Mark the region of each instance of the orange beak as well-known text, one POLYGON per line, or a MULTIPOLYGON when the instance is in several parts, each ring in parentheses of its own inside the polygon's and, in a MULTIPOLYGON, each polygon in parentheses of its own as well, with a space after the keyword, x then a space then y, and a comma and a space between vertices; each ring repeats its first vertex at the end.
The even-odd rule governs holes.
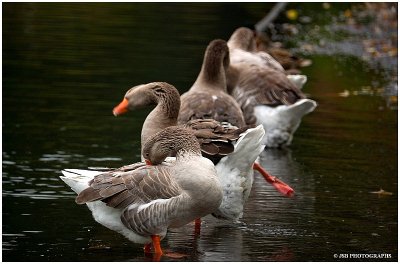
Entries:
POLYGON ((147 165, 152 165, 151 161, 147 159, 145 159, 146 166, 147 165))
POLYGON ((127 112, 128 110, 128 105, 129 103, 127 99, 125 98, 124 98, 121 103, 114 108, 113 111, 114 116, 117 116, 127 112))

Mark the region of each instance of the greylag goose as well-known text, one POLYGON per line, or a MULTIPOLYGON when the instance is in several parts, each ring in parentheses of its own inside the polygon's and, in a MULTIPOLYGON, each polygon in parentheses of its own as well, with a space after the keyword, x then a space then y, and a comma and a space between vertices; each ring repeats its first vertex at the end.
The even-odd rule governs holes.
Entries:
POLYGON ((63 170, 61 179, 77 193, 76 204, 86 204, 97 222, 112 230, 120 233, 133 242, 145 244, 145 252, 149 251, 152 242, 156 256, 163 254, 160 244, 160 240, 165 237, 168 228, 182 226, 194 220, 209 214, 218 209, 222 198, 222 192, 213 163, 206 158, 202 157, 199 144, 191 131, 180 127, 169 127, 149 137, 143 147, 143 154, 148 165, 144 163, 138 163, 128 171, 117 170, 105 172, 78 170, 63 170), (172 152, 176 153, 176 160, 172 162, 161 163, 172 152))
POLYGON ((180 108, 180 95, 177 89, 173 86, 165 82, 151 82, 153 83, 144 84, 133 87, 127 91, 121 103, 113 109, 113 114, 116 116, 123 114, 129 111, 155 105, 155 107, 147 116, 142 127, 141 136, 141 140, 142 148, 148 137, 162 130, 167 127, 177 125, 177 118, 180 108))
MULTIPOLYGON (((216 167, 217 173, 224 190, 224 196, 220 208, 213 213, 215 216, 228 219, 237 219, 242 216, 243 206, 250 192, 252 184, 252 165, 263 148, 260 142, 264 134, 262 126, 245 130, 229 127, 225 127, 215 120, 209 119, 203 120, 194 120, 182 125, 193 130, 194 133, 201 145, 201 149, 204 156, 208 157, 216 163, 216 167)), ((179 111, 180 101, 179 93, 174 86, 164 82, 153 82, 131 88, 125 95, 123 101, 117 106, 113 110, 114 115, 119 115, 129 110, 133 110, 151 105, 156 102, 156 106, 147 117, 143 125, 142 132, 142 138, 147 138, 153 133, 152 130, 157 131, 166 127, 176 125, 179 111)), ((261 168, 260 169, 269 182, 282 193, 288 196, 293 195, 293 189, 271 176, 261 168)))
MULTIPOLYGON (((187 124, 190 120, 197 119, 207 119, 211 118, 226 125, 241 128, 245 127, 245 122, 242 110, 234 98, 227 93, 227 75, 234 76, 235 72, 230 71, 230 58, 229 49, 226 41, 217 39, 210 42, 205 51, 203 61, 200 72, 196 80, 190 89, 181 96, 181 107, 178 118, 178 124, 187 124)), ((238 147, 224 159, 224 161, 217 165, 217 169, 220 179, 230 179, 221 181, 225 190, 230 193, 233 188, 241 188, 245 186, 240 202, 236 202, 237 205, 242 204, 241 211, 248 197, 253 181, 253 169, 257 170, 265 177, 267 181, 271 182, 271 177, 256 161, 258 156, 264 148, 258 138, 254 140, 248 137, 249 143, 254 150, 250 148, 239 150, 238 147), (239 179, 242 184, 232 185, 234 178, 239 179), (237 175, 233 177, 231 172, 236 169, 237 175)), ((224 195, 224 198, 220 208, 234 208, 231 201, 227 199, 228 195, 224 195)), ((286 189, 281 190, 286 196, 288 193, 286 189)), ((238 218, 242 214, 235 214, 234 218, 238 218)), ((293 190, 289 190, 289 195, 292 195, 293 190)), ((234 83, 235 79, 230 81, 234 83)))
POLYGON ((230 54, 231 68, 233 68, 237 76, 227 78, 233 78, 235 82, 227 82, 231 84, 228 88, 229 93, 236 99, 244 113, 245 119, 247 124, 262 124, 266 132, 263 139, 262 143, 269 147, 282 147, 290 145, 293 138, 294 133, 298 127, 304 115, 313 111, 318 104, 314 101, 308 98, 301 92, 300 88, 304 83, 299 82, 296 86, 285 74, 279 67, 274 59, 266 53, 262 52, 254 52, 255 43, 254 34, 252 30, 243 27, 236 30, 232 35, 228 42, 230 54), (258 55, 261 53, 265 55, 262 56, 258 55), (267 60, 265 54, 269 56, 267 60))
POLYGON ((245 127, 245 122, 241 108, 234 98, 228 94, 227 90, 226 73, 230 64, 229 51, 226 41, 217 39, 210 42, 205 51, 203 62, 200 72, 196 80, 190 89, 181 96, 181 106, 178 118, 178 124, 184 124, 193 119, 213 119, 220 122, 226 122, 237 127, 245 127))
MULTIPOLYGON (((259 32, 255 32, 247 28, 241 27, 236 30, 229 39, 228 44, 230 51, 230 56, 232 63, 230 71, 238 71, 232 69, 236 63, 254 64, 263 67, 265 67, 284 73, 289 80, 297 87, 301 90, 307 80, 307 76, 299 74, 289 74, 281 64, 274 56, 272 56, 264 50, 259 48, 258 38, 260 34, 259 32)), ((229 84, 232 83, 230 79, 234 76, 228 76, 228 80, 229 84)), ((236 75, 236 79, 238 78, 236 75)))

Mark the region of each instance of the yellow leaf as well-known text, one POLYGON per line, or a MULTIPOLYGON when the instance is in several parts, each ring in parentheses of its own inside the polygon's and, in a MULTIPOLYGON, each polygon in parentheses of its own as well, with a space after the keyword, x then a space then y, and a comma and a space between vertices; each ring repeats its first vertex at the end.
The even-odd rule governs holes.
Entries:
POLYGON ((352 17, 352 13, 350 9, 348 9, 344 12, 344 16, 348 18, 352 17))
POLYGON ((291 10, 287 10, 286 13, 287 18, 291 20, 296 20, 298 18, 298 14, 297 10, 293 9, 289 9, 291 10))

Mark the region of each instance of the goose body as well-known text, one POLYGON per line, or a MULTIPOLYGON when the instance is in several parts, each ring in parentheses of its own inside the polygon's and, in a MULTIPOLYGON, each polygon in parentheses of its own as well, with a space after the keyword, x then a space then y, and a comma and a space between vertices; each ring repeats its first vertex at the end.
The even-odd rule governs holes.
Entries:
MULTIPOLYGON (((219 181, 223 189, 224 198, 219 209, 214 211, 214 215, 222 218, 235 220, 242 216, 243 207, 248 197, 253 181, 253 164, 257 157, 262 151, 264 147, 260 142, 265 133, 262 125, 255 128, 246 128, 239 129, 226 122, 221 122, 211 119, 195 119, 180 125, 192 131, 200 144, 202 153, 206 157, 213 161, 215 165, 219 181)), ((163 89, 164 91, 158 100, 158 104, 152 111, 156 111, 156 109, 163 109, 167 111, 169 107, 176 107, 176 104, 171 104, 172 101, 181 100, 175 91, 177 89, 170 84, 157 82, 138 86, 128 91, 124 98, 129 102, 137 102, 136 98, 140 98, 148 96, 157 96, 156 94, 159 89, 163 89), (149 95, 149 91, 152 91, 152 95, 149 95), (169 97, 176 97, 173 99, 169 97)), ((166 124, 157 121, 158 118, 164 119, 167 113, 156 115, 149 114, 153 120, 146 119, 143 125, 142 133, 145 131, 152 132, 146 127, 150 124, 158 124, 161 126, 166 124)), ((142 106, 130 104, 126 107, 132 110, 149 105, 144 102, 142 106)), ((171 118, 171 126, 176 124, 178 117, 176 114, 175 118, 171 118)), ((118 105, 113 111, 117 116, 120 110, 118 105)), ((151 136, 149 134, 144 137, 151 136)))
POLYGON ((300 74, 288 74, 278 61, 273 57, 266 52, 262 51, 256 51, 252 52, 241 49, 241 48, 231 44, 230 47, 230 59, 232 67, 251 65, 267 69, 272 69, 278 72, 285 74, 291 83, 295 85, 298 89, 302 89, 305 84, 307 80, 307 76, 300 74))
POLYGON ((254 34, 250 29, 244 28, 239 28, 232 35, 228 42, 231 56, 231 66, 236 74, 233 78, 234 80, 228 88, 229 93, 234 97, 239 104, 244 114, 244 117, 247 124, 262 124, 266 132, 262 142, 268 147, 282 147, 290 145, 293 138, 294 133, 298 127, 304 115, 313 111, 317 105, 315 101, 306 98, 305 94, 301 90, 307 79, 304 75, 294 75, 288 77, 279 63, 270 56, 260 55, 265 52, 256 51, 255 44, 254 34))
POLYGON ((155 235, 161 238, 165 237, 168 228, 182 226, 196 219, 211 213, 219 208, 222 197, 222 192, 213 163, 209 160, 201 156, 200 147, 194 135, 186 129, 174 127, 170 127, 150 137, 144 147, 146 160, 155 165, 150 166, 143 162, 135 164, 128 170, 116 170, 105 172, 82 170, 64 170, 61 179, 78 194, 76 200, 77 204, 86 204, 91 211, 95 220, 106 227, 123 235, 131 241, 137 243, 149 243, 155 235), (176 159, 172 162, 163 162, 170 151, 176 152, 176 159))
POLYGON ((229 50, 226 42, 218 39, 210 42, 205 52, 202 66, 199 74, 196 80, 190 89, 181 96, 181 105, 178 120, 178 124, 183 124, 194 119, 213 119, 220 122, 226 122, 234 126, 239 127, 245 126, 245 121, 240 106, 232 96, 228 94, 227 89, 226 72, 230 66, 229 50))
POLYGON ((270 68, 284 73, 284 69, 272 56, 265 52, 261 51, 253 51, 252 45, 247 47, 248 51, 244 50, 242 46, 237 46, 232 44, 232 39, 230 44, 228 43, 230 50, 230 60, 233 65, 240 63, 250 63, 255 64, 259 66, 270 68))
MULTIPOLYGON (((181 96, 181 107, 178 118, 178 124, 188 124, 188 122, 194 122, 198 124, 209 124, 211 118, 220 123, 228 127, 233 127, 243 132, 240 135, 230 139, 229 145, 233 146, 233 150, 215 162, 217 172, 223 191, 223 198, 219 209, 213 213, 213 216, 224 219, 237 220, 242 217, 244 206, 249 196, 252 187, 254 174, 253 165, 257 158, 264 148, 261 141, 265 133, 262 125, 255 128, 246 127, 245 120, 241 108, 234 98, 227 91, 227 79, 230 63, 229 48, 225 40, 213 40, 208 45, 205 52, 202 66, 199 74, 195 82, 189 90, 181 96)), ((209 127, 202 126, 210 131, 211 124, 209 127)))
MULTIPOLYGON (((131 241, 135 243, 145 244, 151 242, 150 236, 144 236, 137 233, 131 230, 126 226, 122 223, 121 216, 124 209, 115 208, 107 206, 105 202, 99 201, 94 201, 86 203, 87 206, 92 213, 92 215, 95 221, 112 230, 121 234, 131 241)), ((86 170, 70 169, 62 170, 63 176, 59 176, 75 193, 79 194, 85 189, 90 187, 89 183, 95 178, 95 176, 103 174, 105 172, 97 171, 86 170)), ((164 234, 160 234, 162 238, 165 236, 165 232, 164 234)))

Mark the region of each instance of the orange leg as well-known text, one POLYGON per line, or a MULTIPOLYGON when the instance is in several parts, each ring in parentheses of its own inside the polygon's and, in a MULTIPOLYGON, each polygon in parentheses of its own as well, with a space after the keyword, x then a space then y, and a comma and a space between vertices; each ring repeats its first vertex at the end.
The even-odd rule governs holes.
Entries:
POLYGON ((147 243, 149 244, 145 244, 144 247, 144 252, 147 253, 151 253, 152 243, 147 243))
POLYGON ((201 218, 199 218, 195 220, 195 235, 199 235, 200 234, 201 224, 201 218))
POLYGON ((275 187, 279 192, 288 197, 292 197, 294 194, 294 190, 288 185, 277 178, 269 174, 259 163, 255 162, 253 165, 253 169, 258 171, 262 175, 263 175, 265 180, 275 187))
POLYGON ((164 253, 162 249, 161 250, 160 240, 160 236, 158 235, 151 235, 152 242, 144 245, 144 252, 146 256, 151 256, 152 254, 152 261, 155 262, 160 262, 162 256, 165 256, 171 258, 178 259, 186 257, 188 257, 188 255, 179 253, 169 252, 164 253), (152 253, 152 248, 154 249, 154 253, 152 253))
POLYGON ((152 240, 155 253, 155 254, 159 255, 163 255, 163 252, 161 248, 160 241, 160 236, 158 235, 151 235, 152 240))

